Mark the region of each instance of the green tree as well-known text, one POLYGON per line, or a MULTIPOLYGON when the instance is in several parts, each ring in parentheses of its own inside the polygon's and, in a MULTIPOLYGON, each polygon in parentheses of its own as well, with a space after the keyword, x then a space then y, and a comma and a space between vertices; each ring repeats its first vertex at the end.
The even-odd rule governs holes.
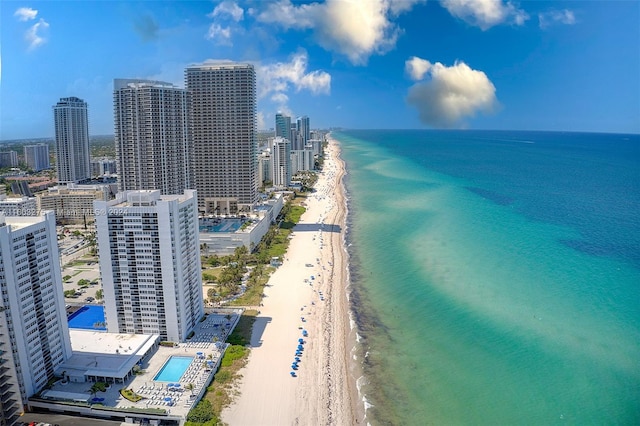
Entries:
POLYGON ((186 419, 191 422, 204 423, 209 421, 214 420, 215 416, 214 414, 212 405, 210 401, 206 399, 203 399, 190 411, 186 419))
POLYGON ((104 295, 104 293, 103 289, 98 289, 95 294, 95 298, 98 300, 99 300, 103 299, 104 295))

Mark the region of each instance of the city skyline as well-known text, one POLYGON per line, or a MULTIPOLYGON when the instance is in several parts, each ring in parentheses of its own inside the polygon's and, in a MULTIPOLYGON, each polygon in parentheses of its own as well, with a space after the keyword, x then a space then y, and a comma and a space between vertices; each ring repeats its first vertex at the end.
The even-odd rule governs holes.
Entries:
POLYGON ((252 63, 257 71, 258 129, 272 128, 278 110, 292 117, 312 116, 314 127, 383 128, 452 128, 640 132, 640 53, 637 48, 640 11, 636 2, 613 1, 538 2, 474 1, 382 1, 349 2, 338 0, 300 4, 285 0, 274 2, 97 2, 1 2, 2 62, 0 140, 53 137, 54 133, 49 107, 59 98, 75 96, 85 100, 90 110, 89 134, 94 135, 113 134, 112 81, 117 78, 138 78, 166 81, 184 88, 184 68, 211 59, 224 59, 252 63), (73 19, 74 27, 63 24, 73 19))

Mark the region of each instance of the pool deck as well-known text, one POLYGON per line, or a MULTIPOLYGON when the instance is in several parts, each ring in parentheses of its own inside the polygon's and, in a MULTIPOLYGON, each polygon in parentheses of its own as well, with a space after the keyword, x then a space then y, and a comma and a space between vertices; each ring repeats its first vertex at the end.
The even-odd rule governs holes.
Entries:
MULTIPOLYGON (((145 373, 137 375, 126 384, 112 384, 106 392, 98 392, 95 397, 104 398, 103 405, 116 408, 154 408, 165 409, 171 417, 177 416, 185 419, 189 411, 201 398, 212 379, 227 345, 223 343, 228 335, 235 327, 239 318, 241 310, 237 310, 228 321, 224 314, 209 314, 205 321, 199 323, 194 330, 194 336, 186 342, 180 343, 175 347, 160 346, 143 367, 145 373), (173 383, 180 383, 178 390, 168 386, 168 382, 161 382, 153 380, 171 356, 188 356, 194 358, 180 380, 173 383), (129 388, 144 398, 137 402, 132 402, 122 397, 119 392, 124 387, 129 388), (213 361, 214 367, 209 369, 206 361, 213 361), (189 384, 193 385, 193 390, 188 390, 189 384), (171 397, 171 402, 164 400, 171 397)), ((62 384, 58 382, 51 390, 58 391, 87 394, 91 397, 89 390, 93 386, 91 382, 62 384)))

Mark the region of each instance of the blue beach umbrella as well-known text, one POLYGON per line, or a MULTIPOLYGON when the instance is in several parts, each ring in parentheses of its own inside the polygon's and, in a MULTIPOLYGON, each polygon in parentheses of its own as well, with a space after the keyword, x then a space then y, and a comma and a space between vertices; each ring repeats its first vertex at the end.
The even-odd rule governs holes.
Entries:
POLYGON ((302 344, 304 343, 304 339, 303 338, 299 338, 298 341, 301 345, 302 344))

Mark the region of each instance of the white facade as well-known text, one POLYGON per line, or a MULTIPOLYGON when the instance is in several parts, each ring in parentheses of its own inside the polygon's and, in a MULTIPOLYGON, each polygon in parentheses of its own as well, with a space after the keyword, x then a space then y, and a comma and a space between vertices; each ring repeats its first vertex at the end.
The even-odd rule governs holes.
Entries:
POLYGON ((30 145, 24 146, 24 152, 25 162, 29 168, 36 172, 50 168, 49 147, 47 144, 39 144, 35 145, 30 145))
POLYGON ((4 399, 8 385, 16 393, 12 397, 17 405, 26 404, 27 398, 43 389, 52 378, 57 367, 71 357, 72 353, 64 301, 54 213, 45 211, 42 215, 30 217, 6 217, 0 213, 0 287, 2 294, 0 301, 0 355, 6 362, 2 364, 3 371, 0 382, 4 382, 0 389, 4 399))
POLYGON ((198 207, 203 214, 234 214, 238 212, 251 210, 258 199, 257 184, 257 118, 256 73, 252 64, 228 62, 217 62, 188 67, 185 72, 186 86, 189 95, 189 133, 193 142, 195 186, 198 192, 198 207))
POLYGON ((0 194, 0 213, 4 213, 5 216, 35 216, 38 210, 37 206, 36 197, 7 198, 5 194, 0 194))
POLYGON ((187 126, 187 91, 168 83, 157 81, 125 79, 114 79, 114 129, 117 160, 117 172, 120 191, 133 190, 160 190, 162 194, 182 194, 185 189, 194 189, 192 166, 193 161, 187 126))
POLYGON ((73 184, 61 185, 50 188, 46 191, 36 194, 39 210, 50 210, 55 212, 56 216, 56 220, 59 225, 88 223, 94 221, 94 211, 93 202, 96 200, 106 201, 112 198, 115 191, 115 185, 111 184, 81 185, 73 184))
POLYGON ((87 105, 83 100, 76 97, 62 98, 53 108, 54 112, 55 134, 58 181, 63 184, 83 182, 91 178, 87 105))
POLYGON ((108 332, 143 334, 159 334, 163 340, 178 342, 184 341, 204 313, 199 246, 197 199, 195 190, 185 190, 183 195, 161 195, 159 190, 141 190, 118 193, 114 201, 95 201, 97 233, 101 275, 103 284, 107 328, 108 332))
POLYGON ((268 181, 272 182, 273 178, 271 160, 271 156, 270 151, 265 151, 260 153, 258 157, 258 185, 261 186, 265 184, 268 181))
POLYGON ((289 140, 281 137, 277 137, 273 139, 271 146, 272 167, 273 185, 277 188, 283 189, 288 188, 291 182, 292 171, 291 162, 291 144, 289 140))
POLYGON ((306 149, 302 150, 291 150, 291 165, 292 175, 300 171, 307 171, 314 170, 314 155, 312 149, 306 149))

